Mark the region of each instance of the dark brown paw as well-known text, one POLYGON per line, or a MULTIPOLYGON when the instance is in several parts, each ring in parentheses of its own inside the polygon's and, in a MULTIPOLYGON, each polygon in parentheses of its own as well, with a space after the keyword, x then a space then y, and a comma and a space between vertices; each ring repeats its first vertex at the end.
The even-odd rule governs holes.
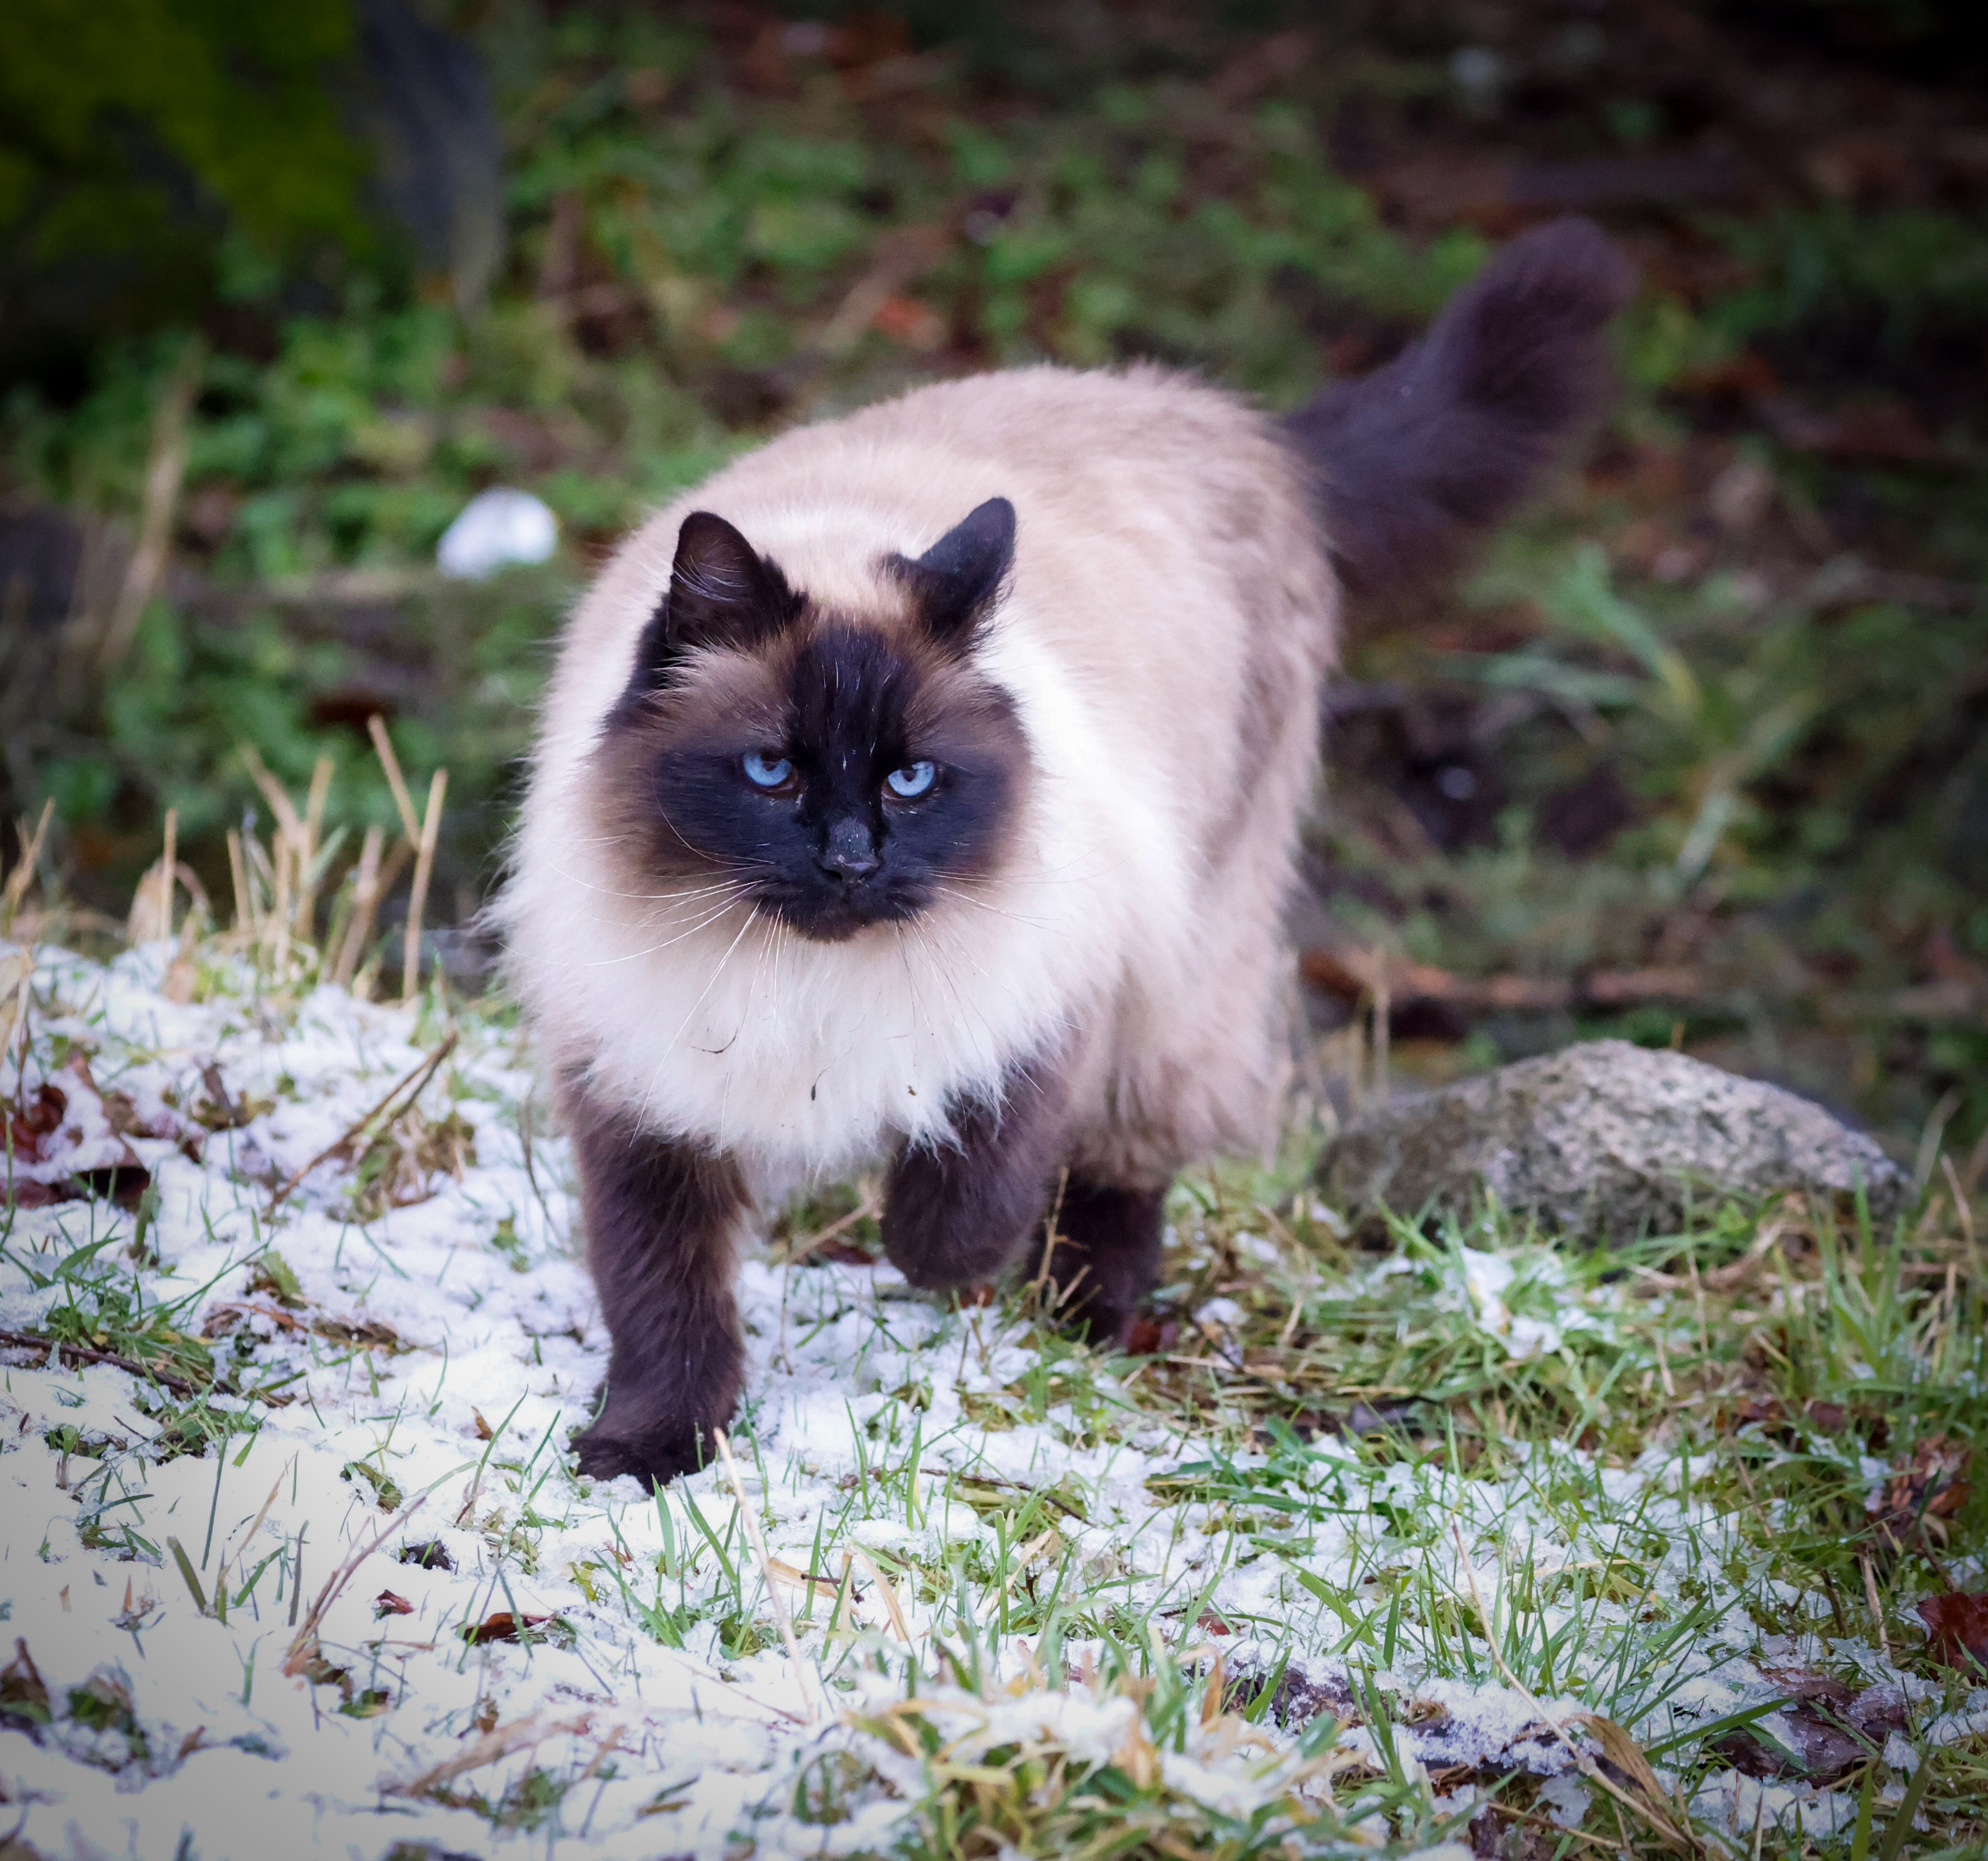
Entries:
POLYGON ((1055 1315, 1060 1327, 1097 1348, 1125 1348, 1137 1319, 1137 1309, 1106 1299, 1085 1300, 1080 1284, 1075 1290, 1075 1296, 1055 1315))
POLYGON ((624 1433, 605 1421, 576 1436, 573 1444, 578 1470, 588 1477, 605 1480, 629 1474, 651 1486, 664 1484, 680 1474, 697 1471, 712 1458, 715 1451, 709 1440, 695 1430, 670 1430, 640 1433, 624 1433))

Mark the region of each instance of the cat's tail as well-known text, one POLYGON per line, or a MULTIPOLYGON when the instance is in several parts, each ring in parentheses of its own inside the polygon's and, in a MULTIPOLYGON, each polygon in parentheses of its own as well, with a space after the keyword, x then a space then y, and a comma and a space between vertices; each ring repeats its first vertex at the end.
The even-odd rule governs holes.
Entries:
POLYGON ((1384 366, 1361 378, 1334 384, 1287 420, 1287 430, 1317 472, 1327 546, 1344 582, 1357 593, 1397 597, 1456 569, 1473 544, 1533 491, 1568 440, 1601 415, 1614 381, 1604 330, 1633 290, 1634 271, 1621 252, 1591 221, 1569 217, 1530 231, 1503 248, 1474 281, 1450 300, 1425 335, 1384 366))

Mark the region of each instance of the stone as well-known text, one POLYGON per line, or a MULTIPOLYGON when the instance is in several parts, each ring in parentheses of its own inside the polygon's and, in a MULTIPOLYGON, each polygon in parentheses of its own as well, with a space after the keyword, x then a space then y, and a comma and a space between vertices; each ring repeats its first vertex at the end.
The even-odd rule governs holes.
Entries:
POLYGON ((1831 1200, 1847 1213, 1861 1184, 1878 1230, 1885 1231, 1906 1201, 1909 1179, 1870 1137, 1848 1128, 1821 1107, 1779 1088, 1734 1075, 1687 1056, 1611 1040, 1585 1043, 1368 1111, 1348 1125, 1322 1156, 1316 1179, 1329 1200, 1365 1219, 1382 1207, 1411 1216, 1425 1209, 1462 1217, 1487 1196, 1558 1233, 1614 1243, 1681 1230, 1689 1208, 1795 1191, 1831 1200))

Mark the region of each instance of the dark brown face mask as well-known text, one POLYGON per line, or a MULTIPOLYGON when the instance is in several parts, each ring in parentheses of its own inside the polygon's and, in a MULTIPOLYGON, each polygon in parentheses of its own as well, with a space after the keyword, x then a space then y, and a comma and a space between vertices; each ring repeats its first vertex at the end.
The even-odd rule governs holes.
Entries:
POLYGON ((928 909, 945 880, 979 876, 992 868, 1009 832, 1028 770, 1026 744, 1010 700, 973 665, 973 648, 1012 561, 1015 514, 1005 499, 985 503, 919 558, 888 557, 884 568, 911 597, 911 621, 888 626, 819 610, 728 522, 703 512, 685 520, 669 589, 644 633, 631 682, 609 719, 598 756, 614 836, 641 850, 641 879, 727 878, 747 900, 813 939, 837 942, 873 924, 906 920, 928 909))

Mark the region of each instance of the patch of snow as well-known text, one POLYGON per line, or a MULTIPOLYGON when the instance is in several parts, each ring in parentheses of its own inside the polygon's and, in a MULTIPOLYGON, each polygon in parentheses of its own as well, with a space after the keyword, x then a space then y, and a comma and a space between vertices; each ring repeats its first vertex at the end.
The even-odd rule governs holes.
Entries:
POLYGON ((443 533, 437 547, 437 567, 445 578, 482 580, 506 566, 538 563, 549 560, 557 546, 558 523, 551 509, 533 494, 512 488, 492 487, 472 497, 443 533))
MULTIPOLYGON (((49 1725, 0 1731, 0 1792, 44 1853, 171 1854, 184 1834, 203 1858, 379 1855, 397 1842, 521 1856, 567 1839, 602 1856, 856 1855, 898 1842, 926 1785, 924 1765, 874 1724, 906 1696, 907 1669, 960 1763, 1039 1735, 1104 1763, 1126 1744, 1135 1707, 1080 1678, 1045 1688, 1036 1634, 997 1633, 1004 1608, 1065 1569, 1076 1619, 1149 1625, 1182 1652, 1209 1642, 1195 1610, 1249 1630, 1221 1641, 1229 1671, 1303 1680, 1314 1717, 1352 1697, 1349 1658, 1393 1701, 1396 1754, 1412 1776, 1454 1766, 1523 1768, 1566 1792, 1584 1688, 1607 1688, 1651 1639, 1630 1606, 1591 1599, 1547 1700, 1453 1663, 1470 1635, 1422 1636, 1422 1595, 1456 1621, 1474 1611, 1448 1521, 1456 1520, 1494 1617, 1554 1574, 1619 1556, 1632 1532, 1657 1620, 1684 1616, 1719 1578, 1722 1523, 1667 1460, 1610 1469, 1562 1443, 1515 1449, 1509 1477, 1456 1481, 1412 1459, 1381 1465, 1322 1436, 1261 1516, 1198 1484, 1211 1443, 1132 1408, 1100 1365, 1094 1413, 1043 1386, 1030 1332, 996 1308, 942 1310, 887 1267, 745 1261, 739 1280, 749 1359, 738 1457, 803 1655, 791 1668, 729 1481, 710 1469, 655 1494, 574 1474, 566 1439, 590 1414, 607 1344, 576 1243, 570 1155, 537 1107, 528 1056, 502 1020, 458 1019, 457 1047, 418 1095, 418 1117, 455 1147, 409 1152, 387 1196, 336 1154, 276 1194, 435 1050, 445 1027, 327 988, 285 1003, 242 966, 193 1003, 164 993, 171 946, 96 965, 56 950, 38 955, 26 1074, 0 1060, 0 1092, 17 1104, 83 1055, 63 1180, 114 1135, 151 1175, 144 1214, 83 1199, 8 1213, 0 1260, 0 1326, 41 1335, 104 1297, 152 1308, 262 1395, 210 1398, 234 1430, 221 1452, 175 1453, 192 1408, 111 1364, 51 1361, 45 1345, 0 1352, 0 1605, 52 1699, 49 1725), (963 1603, 986 1649, 986 1697, 958 1689, 937 1644, 964 1645, 963 1603), (1348 1632, 1412 1583, 1417 1602, 1386 1654, 1348 1632), (1574 1527, 1543 1496, 1564 1477, 1581 1481, 1593 1520, 1574 1527), (796 1812, 836 1778, 833 1820, 796 1812)), ((1638 1670, 1651 1741, 1774 1697, 1738 1587, 1728 1587, 1713 1621, 1638 1670)), ((1192 1714, 1185 1748, 1155 1754, 1172 1791, 1232 1816, 1307 1788, 1297 1721, 1227 1744, 1192 1714)), ((1548 1309, 1550 1267, 1531 1250, 1439 1265, 1389 1259, 1361 1274, 1419 1273, 1516 1352, 1548 1309)), ((1718 1826, 1750 1829, 1760 1785, 1725 1778, 1699 1793, 1718 1826)), ((1790 1790, 1764 1799, 1822 1829, 1840 1799, 1790 1790)), ((1364 1727, 1346 1727, 1332 1757, 1380 1756, 1364 1727)), ((1103 1646, 1073 1639, 1063 1656, 1080 1677, 1103 1646)), ((1195 1315, 1219 1328, 1244 1315, 1219 1299, 1195 1315)), ((1567 1292, 1555 1323, 1596 1322, 1567 1292)), ((1268 1480, 1270 1458, 1250 1452, 1232 1464, 1268 1480)))

